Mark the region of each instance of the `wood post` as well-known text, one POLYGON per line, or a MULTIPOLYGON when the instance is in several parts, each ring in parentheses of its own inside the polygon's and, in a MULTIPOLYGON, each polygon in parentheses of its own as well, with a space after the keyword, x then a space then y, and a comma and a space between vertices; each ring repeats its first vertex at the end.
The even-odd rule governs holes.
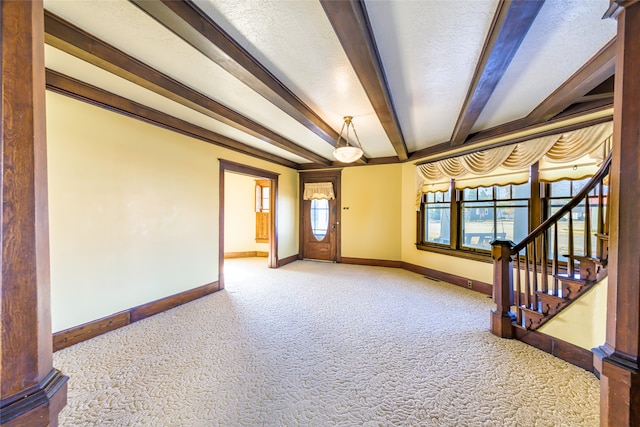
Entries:
POLYGON ((491 311, 491 331, 493 334, 503 338, 512 338, 512 323, 515 319, 514 315, 510 310, 513 303, 513 259, 511 255, 511 249, 514 245, 512 241, 497 240, 492 243, 492 256, 494 265, 493 280, 493 300, 497 308, 491 311))
POLYGON ((612 16, 617 16, 618 22, 614 106, 614 127, 610 198, 610 232, 609 275, 606 344, 594 351, 595 356, 594 365, 601 373, 601 426, 640 426, 640 268, 640 252, 637 245, 640 240, 640 222, 637 217, 640 210, 640 99, 640 19, 640 1, 612 1, 612 16))
POLYGON ((2 204, 0 241, 1 247, 0 261, 2 270, 0 289, 1 306, 0 365, 0 425, 5 426, 57 426, 58 414, 66 403, 66 388, 67 378, 52 367, 52 339, 50 301, 46 150, 44 39, 43 6, 41 0, 29 1, 4 1, 0 3, 1 102, 0 113, 2 120, 0 130, 0 187, 2 204))

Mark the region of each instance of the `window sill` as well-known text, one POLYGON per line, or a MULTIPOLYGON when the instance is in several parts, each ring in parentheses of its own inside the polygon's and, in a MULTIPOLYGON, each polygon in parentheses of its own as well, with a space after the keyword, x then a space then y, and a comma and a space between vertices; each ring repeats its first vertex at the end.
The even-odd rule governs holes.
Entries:
POLYGON ((490 253, 477 252, 462 250, 457 250, 442 246, 431 245, 425 244, 416 244, 416 248, 419 250, 437 253, 450 256, 488 263, 492 263, 493 261, 490 253))

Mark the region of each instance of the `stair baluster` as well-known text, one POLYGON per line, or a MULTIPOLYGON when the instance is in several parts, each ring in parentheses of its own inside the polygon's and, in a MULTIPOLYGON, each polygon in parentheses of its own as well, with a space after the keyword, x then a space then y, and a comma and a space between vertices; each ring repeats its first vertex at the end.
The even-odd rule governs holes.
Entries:
POLYGON ((528 243, 525 247, 525 267, 526 265, 525 274, 525 283, 524 306, 527 308, 531 308, 532 304, 530 296, 531 295, 530 272, 529 246, 528 243))
POLYGON ((548 234, 548 230, 541 234, 541 248, 542 252, 541 261, 541 291, 548 294, 548 262, 547 264, 548 256, 548 240, 547 238, 548 234))
POLYGON ((533 257, 532 270, 532 291, 531 289, 532 309, 537 311, 538 305, 537 293, 538 289, 538 275, 537 271, 538 269, 537 265, 538 265, 537 259, 538 251, 536 246, 537 238, 534 238, 532 242, 533 257))
POLYGON ((515 291, 514 302, 516 309, 516 322, 518 325, 522 325, 522 312, 521 308, 522 304, 522 297, 521 276, 521 272, 520 255, 516 253, 515 257, 516 261, 516 268, 515 272, 516 276, 516 286, 515 291))
POLYGON ((559 271, 558 266, 558 224, 554 222, 553 227, 554 236, 553 239, 553 260, 552 264, 553 284, 553 294, 558 296, 559 292, 559 284, 558 275, 559 271))
POLYGON ((588 195, 585 199, 584 214, 584 255, 588 257, 592 257, 591 246, 591 236, 590 205, 589 201, 590 197, 588 195))
POLYGON ((575 275, 574 266, 574 244, 573 221, 573 211, 569 209, 568 222, 568 244, 567 267, 567 272, 570 277, 572 277, 575 275))

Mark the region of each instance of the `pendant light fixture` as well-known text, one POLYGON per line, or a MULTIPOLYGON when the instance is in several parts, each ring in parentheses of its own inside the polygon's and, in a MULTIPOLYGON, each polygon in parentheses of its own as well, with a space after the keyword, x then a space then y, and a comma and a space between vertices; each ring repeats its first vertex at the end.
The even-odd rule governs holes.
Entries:
POLYGON ((343 125, 334 150, 333 153, 334 157, 340 162, 345 163, 351 163, 357 161, 364 153, 354 126, 352 121, 353 117, 351 116, 345 116, 343 125), (351 145, 349 142, 350 127, 352 129, 357 145, 351 145))

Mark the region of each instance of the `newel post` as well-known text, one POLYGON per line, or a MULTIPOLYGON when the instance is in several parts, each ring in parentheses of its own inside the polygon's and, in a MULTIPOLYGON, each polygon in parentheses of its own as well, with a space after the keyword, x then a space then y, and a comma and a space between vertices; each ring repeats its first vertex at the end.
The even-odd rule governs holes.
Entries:
POLYGON ((497 307, 491 313, 491 333, 503 338, 512 338, 512 323, 515 319, 514 315, 510 310, 513 303, 513 260, 511 254, 511 249, 514 245, 513 241, 503 240, 496 240, 491 243, 492 247, 492 256, 494 268, 493 277, 493 300, 497 307))

